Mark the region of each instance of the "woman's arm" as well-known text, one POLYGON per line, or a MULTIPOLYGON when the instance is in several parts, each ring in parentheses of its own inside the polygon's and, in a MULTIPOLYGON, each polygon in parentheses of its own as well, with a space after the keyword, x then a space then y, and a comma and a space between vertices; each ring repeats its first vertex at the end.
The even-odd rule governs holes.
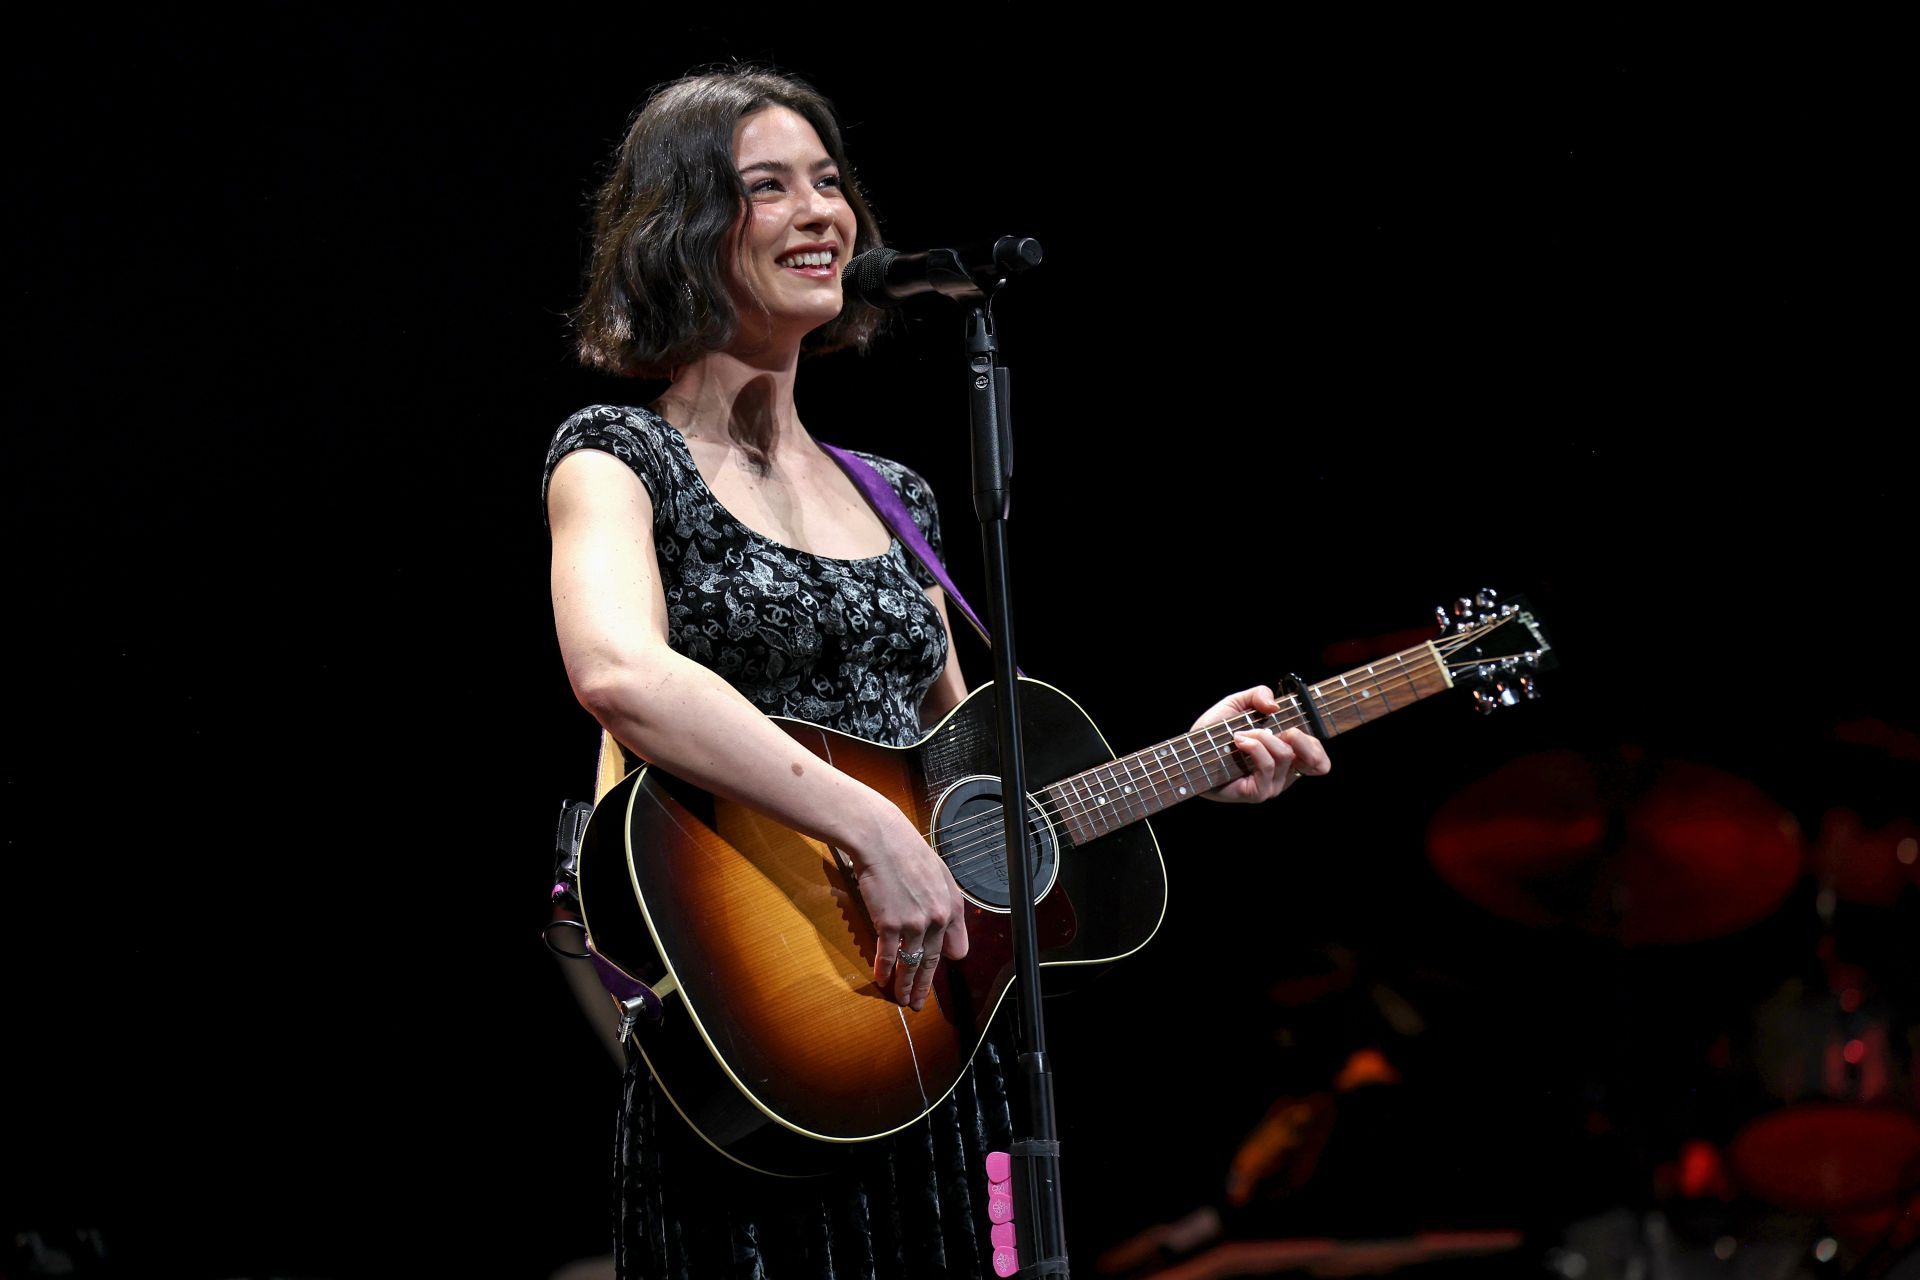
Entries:
POLYGON ((650 497, 633 472, 613 455, 583 448, 560 461, 547 490, 553 544, 552 587, 557 634, 576 697, 616 738, 636 754, 715 794, 750 806, 799 831, 845 850, 854 863, 856 881, 877 934, 875 981, 904 1003, 923 1005, 934 965, 894 968, 893 955, 902 948, 960 959, 968 950, 961 897, 952 877, 908 817, 873 789, 831 767, 785 734, 721 677, 668 647, 666 602, 657 572, 650 497))

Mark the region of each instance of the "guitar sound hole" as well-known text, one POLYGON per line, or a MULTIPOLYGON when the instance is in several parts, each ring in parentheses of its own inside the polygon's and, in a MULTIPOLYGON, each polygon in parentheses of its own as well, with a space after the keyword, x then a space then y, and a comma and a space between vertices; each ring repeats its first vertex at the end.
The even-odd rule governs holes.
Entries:
MULTIPOLYGON (((948 866, 964 895, 981 907, 998 912, 1008 910, 1010 898, 1001 783, 998 777, 976 776, 954 784, 935 806, 933 847, 948 866)), ((1035 799, 1030 797, 1028 810, 1033 847, 1030 878, 1038 901, 1051 888, 1058 870, 1058 849, 1054 832, 1035 799)))

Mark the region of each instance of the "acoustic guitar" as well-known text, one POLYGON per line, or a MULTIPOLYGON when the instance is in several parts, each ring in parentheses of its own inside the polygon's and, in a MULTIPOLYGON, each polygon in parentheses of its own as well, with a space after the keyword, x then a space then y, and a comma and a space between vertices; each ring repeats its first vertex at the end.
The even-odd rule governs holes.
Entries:
MULTIPOLYGON (((739 804, 716 797, 651 765, 632 770, 599 798, 579 847, 578 894, 591 950, 651 991, 653 1018, 623 1023, 667 1099, 711 1146, 744 1166, 790 1177, 825 1171, 838 1149, 880 1138, 916 1121, 943 1100, 959 1081, 1011 986, 1013 951, 992 684, 974 691, 916 744, 890 748, 794 719, 774 721, 819 757, 881 792, 916 821, 965 894, 969 955, 941 963, 922 1011, 897 1005, 872 982, 875 938, 842 853, 739 804)), ((1483 711, 1528 698, 1550 647, 1529 608, 1485 594, 1442 611, 1442 636, 1282 697, 1278 714, 1247 713, 1116 758, 1089 716, 1061 690, 1033 679, 1020 682, 1028 777, 1052 780, 1029 795, 1041 968, 1106 965, 1143 947, 1157 931, 1168 899, 1165 868, 1147 818, 1244 773, 1231 739, 1239 729, 1301 727, 1334 736, 1467 682, 1483 711)))

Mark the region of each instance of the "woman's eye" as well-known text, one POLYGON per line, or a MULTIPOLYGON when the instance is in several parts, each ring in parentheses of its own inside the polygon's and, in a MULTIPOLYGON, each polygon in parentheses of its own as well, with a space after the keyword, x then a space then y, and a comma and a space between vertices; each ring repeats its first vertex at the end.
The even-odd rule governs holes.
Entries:
POLYGON ((842 185, 839 175, 835 174, 831 174, 823 177, 817 181, 816 186, 838 190, 842 185))
POLYGON ((753 183, 749 189, 751 193, 771 192, 781 190, 776 179, 766 178, 753 183))

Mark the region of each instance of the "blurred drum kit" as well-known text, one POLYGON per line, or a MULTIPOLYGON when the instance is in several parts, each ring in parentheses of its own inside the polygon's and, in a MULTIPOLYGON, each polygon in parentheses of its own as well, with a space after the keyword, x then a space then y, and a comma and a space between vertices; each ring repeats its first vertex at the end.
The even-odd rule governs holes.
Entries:
POLYGON ((1920 1275, 1920 1095, 1916 1095, 1914 991, 1920 973, 1871 971, 1917 949, 1901 897, 1920 888, 1920 828, 1910 816, 1870 822, 1847 809, 1828 809, 1809 839, 1791 813, 1751 782, 1716 768, 1680 760, 1649 762, 1631 751, 1599 765, 1575 752, 1545 752, 1518 758, 1449 798, 1429 824, 1428 855, 1439 875, 1465 898, 1499 918, 1540 929, 1574 930, 1640 953, 1725 940, 1779 914, 1812 876, 1817 942, 1790 978, 1756 1006, 1720 1066, 1736 1062, 1752 1079, 1732 1082, 1743 1097, 1766 1100, 1726 1132, 1687 1137, 1658 1171, 1647 1200, 1606 1230, 1590 1223, 1550 1257, 1550 1267, 1571 1278, 1731 1276, 1920 1275), (1668 1227, 1687 1218, 1690 1203, 1719 1209, 1717 1221, 1747 1223, 1747 1233, 1721 1232, 1691 1258, 1668 1227), (1725 1212, 1738 1201, 1757 1211, 1742 1215, 1725 1212))
MULTIPOLYGON (((1099 1259, 1101 1273, 1130 1280, 1273 1274, 1303 1275, 1560 1276, 1570 1280, 1920 1280, 1920 848, 1920 737, 1876 721, 1839 725, 1797 776, 1816 820, 1806 825, 1758 784, 1720 768, 1623 747, 1595 752, 1549 751, 1523 755, 1447 797, 1426 826, 1426 856, 1439 878, 1475 908, 1540 935, 1540 957, 1554 957, 1536 975, 1545 988, 1566 973, 1564 1013, 1584 1028, 1571 1044, 1625 1043, 1614 1060, 1568 1066, 1589 1073, 1574 1090, 1541 1081, 1541 1097, 1595 1099, 1555 1153, 1572 1164, 1593 1153, 1597 1179, 1568 1178, 1566 1202, 1528 1230, 1413 1233, 1421 1210, 1379 1209, 1397 1199, 1378 1171, 1421 1158, 1413 1126, 1365 1124, 1402 1083, 1397 1061, 1415 1062, 1425 1017, 1342 948, 1273 987, 1285 1044, 1320 1010, 1320 1045, 1349 1055, 1336 1073, 1282 1095, 1238 1145, 1219 1203, 1133 1237, 1099 1259), (1332 1156, 1344 1140, 1361 1148, 1362 1181, 1332 1156), (1868 818, 1826 798, 1870 794, 1868 818), (1370 1221, 1342 1221, 1343 1203, 1368 1200, 1370 1221), (1864 745, 1881 765, 1866 771, 1844 753, 1864 745), (1244 1239, 1264 1223, 1278 1223, 1287 1239, 1244 1239), (1302 1238, 1301 1226, 1352 1238, 1302 1238)), ((1438 1000, 1473 987, 1429 970, 1424 976, 1438 1000)), ((1540 1168, 1533 1184, 1551 1198, 1550 1171, 1540 1168)), ((1431 1202, 1415 1188, 1396 1203, 1431 1202)))

